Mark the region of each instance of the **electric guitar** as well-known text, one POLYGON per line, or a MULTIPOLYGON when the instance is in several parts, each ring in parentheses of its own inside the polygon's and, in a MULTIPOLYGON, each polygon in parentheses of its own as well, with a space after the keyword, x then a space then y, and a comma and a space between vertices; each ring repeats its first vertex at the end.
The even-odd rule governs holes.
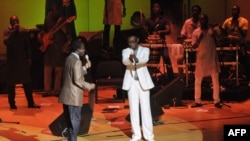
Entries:
POLYGON ((54 29, 46 33, 45 33, 40 37, 41 39, 42 44, 39 49, 40 49, 41 52, 45 52, 47 49, 49 45, 53 43, 53 37, 56 32, 62 28, 65 24, 70 23, 77 18, 75 17, 77 16, 72 16, 68 18, 62 23, 54 29))

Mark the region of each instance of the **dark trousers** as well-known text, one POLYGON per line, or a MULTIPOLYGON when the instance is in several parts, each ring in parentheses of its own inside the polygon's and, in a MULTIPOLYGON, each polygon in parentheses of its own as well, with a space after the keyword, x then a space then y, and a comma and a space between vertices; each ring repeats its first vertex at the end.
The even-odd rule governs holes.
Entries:
MULTIPOLYGON (((29 106, 33 106, 34 104, 34 102, 32 94, 32 88, 31 83, 24 83, 23 86, 26 98, 28 105, 29 106)), ((17 85, 13 84, 10 84, 12 85, 8 85, 8 101, 11 107, 15 106, 15 94, 16 96, 15 90, 15 86, 17 85)))
POLYGON ((242 56, 240 60, 240 63, 242 63, 244 68, 244 72, 246 76, 247 81, 250 81, 250 55, 246 54, 247 55, 242 56))
POLYGON ((163 50, 163 54, 162 55, 165 65, 166 65, 167 75, 169 79, 173 79, 174 75, 173 69, 172 66, 171 61, 168 50, 168 47, 164 47, 163 50))
POLYGON ((79 132, 80 125, 81 119, 81 108, 82 108, 81 106, 77 106, 67 105, 63 104, 63 107, 64 115, 66 119, 68 130, 68 141, 77 141, 77 136, 79 132))
MULTIPOLYGON (((103 40, 103 45, 104 49, 107 49, 109 47, 110 31, 111 25, 104 25, 103 40)), ((114 48, 115 46, 118 50, 119 49, 120 37, 121 39, 120 35, 121 37, 120 25, 114 25, 114 35, 113 42, 114 48)))

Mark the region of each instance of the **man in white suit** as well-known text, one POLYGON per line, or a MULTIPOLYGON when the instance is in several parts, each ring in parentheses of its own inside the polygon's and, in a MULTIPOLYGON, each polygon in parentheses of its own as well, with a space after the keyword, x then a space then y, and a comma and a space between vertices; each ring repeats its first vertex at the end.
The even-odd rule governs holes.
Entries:
POLYGON ((122 61, 126 68, 123 83, 122 89, 128 91, 128 96, 130 111, 130 117, 133 133, 131 141, 137 141, 141 139, 142 135, 140 129, 140 117, 139 106, 141 109, 142 125, 143 137, 148 141, 154 141, 153 126, 151 113, 150 102, 150 91, 154 86, 153 82, 150 75, 146 64, 148 63, 150 51, 149 48, 143 47, 139 45, 139 39, 136 35, 131 35, 128 39, 129 48, 123 49, 122 54, 122 61))

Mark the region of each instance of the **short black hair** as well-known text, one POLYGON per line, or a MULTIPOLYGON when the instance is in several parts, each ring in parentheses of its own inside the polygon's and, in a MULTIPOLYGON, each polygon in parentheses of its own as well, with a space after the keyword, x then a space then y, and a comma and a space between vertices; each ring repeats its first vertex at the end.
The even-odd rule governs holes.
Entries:
POLYGON ((77 37, 73 39, 70 45, 70 48, 71 52, 76 52, 77 49, 81 48, 81 46, 83 43, 85 47, 87 45, 87 41, 86 38, 79 36, 77 36, 77 37))
POLYGON ((233 5, 232 8, 233 9, 239 10, 237 11, 240 12, 240 6, 236 5, 233 5))
POLYGON ((79 40, 84 44, 85 48, 87 47, 87 39, 83 36, 77 36, 76 39, 79 40))
POLYGON ((200 13, 202 12, 202 8, 198 5, 194 5, 192 6, 192 10, 195 8, 197 8, 200 13))

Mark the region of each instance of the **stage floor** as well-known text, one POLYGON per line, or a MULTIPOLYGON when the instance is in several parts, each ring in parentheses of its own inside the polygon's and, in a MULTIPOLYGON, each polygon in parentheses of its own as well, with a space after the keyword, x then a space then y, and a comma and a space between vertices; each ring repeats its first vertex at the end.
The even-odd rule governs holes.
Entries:
MULTIPOLYGON (((250 124, 250 100, 248 99, 243 101, 226 101, 222 109, 215 108, 212 101, 208 100, 203 101, 203 107, 197 108, 189 108, 193 101, 194 100, 182 100, 188 106, 178 107, 171 107, 168 109, 163 109, 164 113, 159 120, 159 125, 154 126, 155 141, 223 141, 223 128, 225 124, 250 124)), ((1 120, 0 127, 0 141, 62 141, 67 139, 61 137, 52 135, 51 131, 48 126, 50 124, 62 113, 62 105, 58 103, 58 98, 53 96, 49 97, 42 97, 42 92, 34 92, 34 98, 36 103, 42 106, 41 109, 28 109, 27 106, 22 87, 18 85, 16 97, 16 104, 18 108, 17 110, 10 110, 7 100, 7 94, 0 94, 0 116, 1 120)), ((78 141, 128 141, 131 136, 131 128, 130 123, 125 118, 129 113, 129 109, 125 108, 128 104, 127 99, 125 103, 119 102, 105 102, 105 100, 101 100, 101 103, 95 104, 94 115, 97 121, 91 121, 88 134, 78 135, 78 141), (104 110, 111 106, 118 108, 118 109, 105 112, 104 110)), ((99 99, 111 99, 116 90, 108 88, 110 89, 99 89, 99 99)), ((84 103, 88 102, 88 93, 84 92, 84 103)))

